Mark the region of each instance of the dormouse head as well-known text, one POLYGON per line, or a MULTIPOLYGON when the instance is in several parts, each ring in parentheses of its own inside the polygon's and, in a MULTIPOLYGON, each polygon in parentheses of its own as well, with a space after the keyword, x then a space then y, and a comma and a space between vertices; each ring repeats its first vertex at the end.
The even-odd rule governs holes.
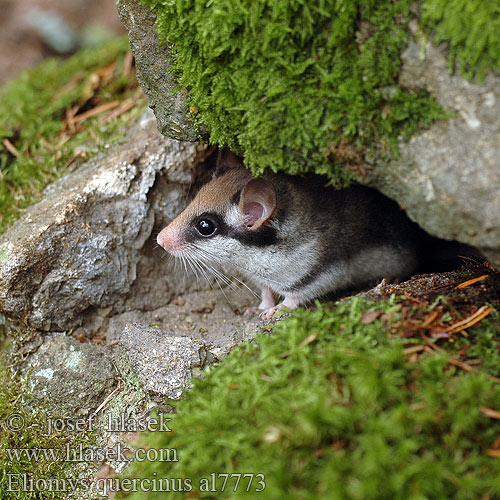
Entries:
POLYGON ((276 211, 277 202, 275 189, 271 181, 265 178, 253 178, 250 172, 244 168, 238 157, 228 150, 224 150, 219 155, 215 178, 200 189, 197 195, 185 210, 165 228, 160 233, 157 238, 158 244, 175 256, 221 262, 231 257, 231 253, 243 254, 246 247, 261 247, 273 244, 277 238, 276 229, 271 222, 276 211))

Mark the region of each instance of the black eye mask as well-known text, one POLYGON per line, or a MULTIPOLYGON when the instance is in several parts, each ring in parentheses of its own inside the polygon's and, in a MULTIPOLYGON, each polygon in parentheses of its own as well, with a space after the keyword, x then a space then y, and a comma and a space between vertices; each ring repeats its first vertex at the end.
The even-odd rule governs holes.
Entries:
POLYGON ((193 235, 197 238, 210 238, 218 234, 226 233, 226 225, 224 224, 219 216, 213 213, 204 213, 193 220, 191 224, 193 235))

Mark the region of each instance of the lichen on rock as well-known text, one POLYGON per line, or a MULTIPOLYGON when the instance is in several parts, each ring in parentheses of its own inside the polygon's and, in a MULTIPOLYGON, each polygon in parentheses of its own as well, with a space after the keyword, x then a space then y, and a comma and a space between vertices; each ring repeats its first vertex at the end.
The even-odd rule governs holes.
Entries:
POLYGON ((57 335, 52 337, 48 337, 25 366, 26 376, 29 372, 29 384, 32 395, 37 399, 39 404, 47 404, 60 414, 68 413, 74 417, 89 416, 92 410, 96 408, 114 384, 114 374, 111 363, 111 357, 104 347, 94 345, 89 343, 83 344, 73 338, 62 335, 57 335))

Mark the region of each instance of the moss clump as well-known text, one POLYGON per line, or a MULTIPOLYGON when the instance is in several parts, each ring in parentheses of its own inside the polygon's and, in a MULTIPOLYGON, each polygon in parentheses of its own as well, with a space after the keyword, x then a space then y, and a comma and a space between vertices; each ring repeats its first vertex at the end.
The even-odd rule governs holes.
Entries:
POLYGON ((65 61, 51 59, 30 71, 25 72, 0 90, 0 233, 17 218, 21 210, 35 201, 38 193, 49 183, 64 172, 73 161, 81 161, 102 148, 116 130, 120 120, 114 119, 106 120, 106 113, 101 113, 84 121, 71 122, 74 115, 84 113, 104 104, 115 101, 122 102, 133 96, 136 91, 136 81, 132 71, 124 63, 128 48, 128 41, 123 38, 112 42, 99 49, 84 50, 65 61))
POLYGON ((345 181, 345 173, 340 166, 346 163, 357 163, 370 147, 372 153, 388 155, 395 150, 398 136, 410 134, 443 114, 441 108, 425 94, 407 92, 396 83, 401 62, 399 54, 409 40, 406 28, 411 0, 386 1, 378 0, 315 0, 304 2, 281 0, 252 1, 216 0, 205 2, 190 0, 144 0, 156 13, 161 42, 174 43, 173 68, 181 85, 189 88, 189 100, 198 120, 208 126, 212 142, 229 147, 244 154, 246 164, 257 174, 267 167, 293 174, 311 170, 327 174, 339 183, 345 181))
MULTIPOLYGON (((485 373, 466 373, 452 366, 446 354, 424 354, 415 363, 408 345, 417 344, 422 340, 388 335, 386 330, 401 320, 401 305, 392 300, 376 304, 355 299, 337 305, 334 310, 298 311, 290 318, 275 325, 273 337, 265 336, 232 352, 219 366, 210 369, 203 379, 194 380, 194 387, 178 405, 170 427, 174 432, 150 434, 143 444, 156 448, 177 448, 179 463, 136 462, 129 473, 135 477, 192 479, 193 492, 177 492, 139 493, 126 498, 176 498, 253 498, 280 500, 284 498, 360 500, 500 498, 500 474, 498 466, 500 422, 488 416, 488 409, 499 410, 500 385, 488 379, 485 373), (246 492, 248 478, 234 491, 235 477, 229 479, 225 491, 221 492, 223 476, 217 481, 217 492, 200 491, 200 481, 212 473, 239 473, 264 474, 266 487, 257 494, 258 478, 254 478, 250 491, 246 492), (369 311, 377 311, 377 319, 366 319, 369 311)), ((498 342, 500 326, 492 321, 491 325, 498 342)), ((500 362, 497 358, 494 371, 498 371, 500 362)))
POLYGON ((444 41, 449 42, 450 52, 450 69, 457 67, 464 74, 469 77, 476 75, 481 79, 490 68, 500 73, 500 2, 496 1, 472 0, 424 0, 423 5, 422 22, 427 31, 434 30, 436 43, 444 41))

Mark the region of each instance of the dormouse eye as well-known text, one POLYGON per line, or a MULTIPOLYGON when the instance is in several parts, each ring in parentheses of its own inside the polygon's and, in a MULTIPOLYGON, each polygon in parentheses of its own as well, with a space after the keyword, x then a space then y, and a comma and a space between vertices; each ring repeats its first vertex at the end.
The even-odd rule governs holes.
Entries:
POLYGON ((216 232, 217 231, 217 227, 211 220, 207 219, 202 219, 197 223, 196 228, 200 235, 204 237, 209 237, 213 236, 216 232))

